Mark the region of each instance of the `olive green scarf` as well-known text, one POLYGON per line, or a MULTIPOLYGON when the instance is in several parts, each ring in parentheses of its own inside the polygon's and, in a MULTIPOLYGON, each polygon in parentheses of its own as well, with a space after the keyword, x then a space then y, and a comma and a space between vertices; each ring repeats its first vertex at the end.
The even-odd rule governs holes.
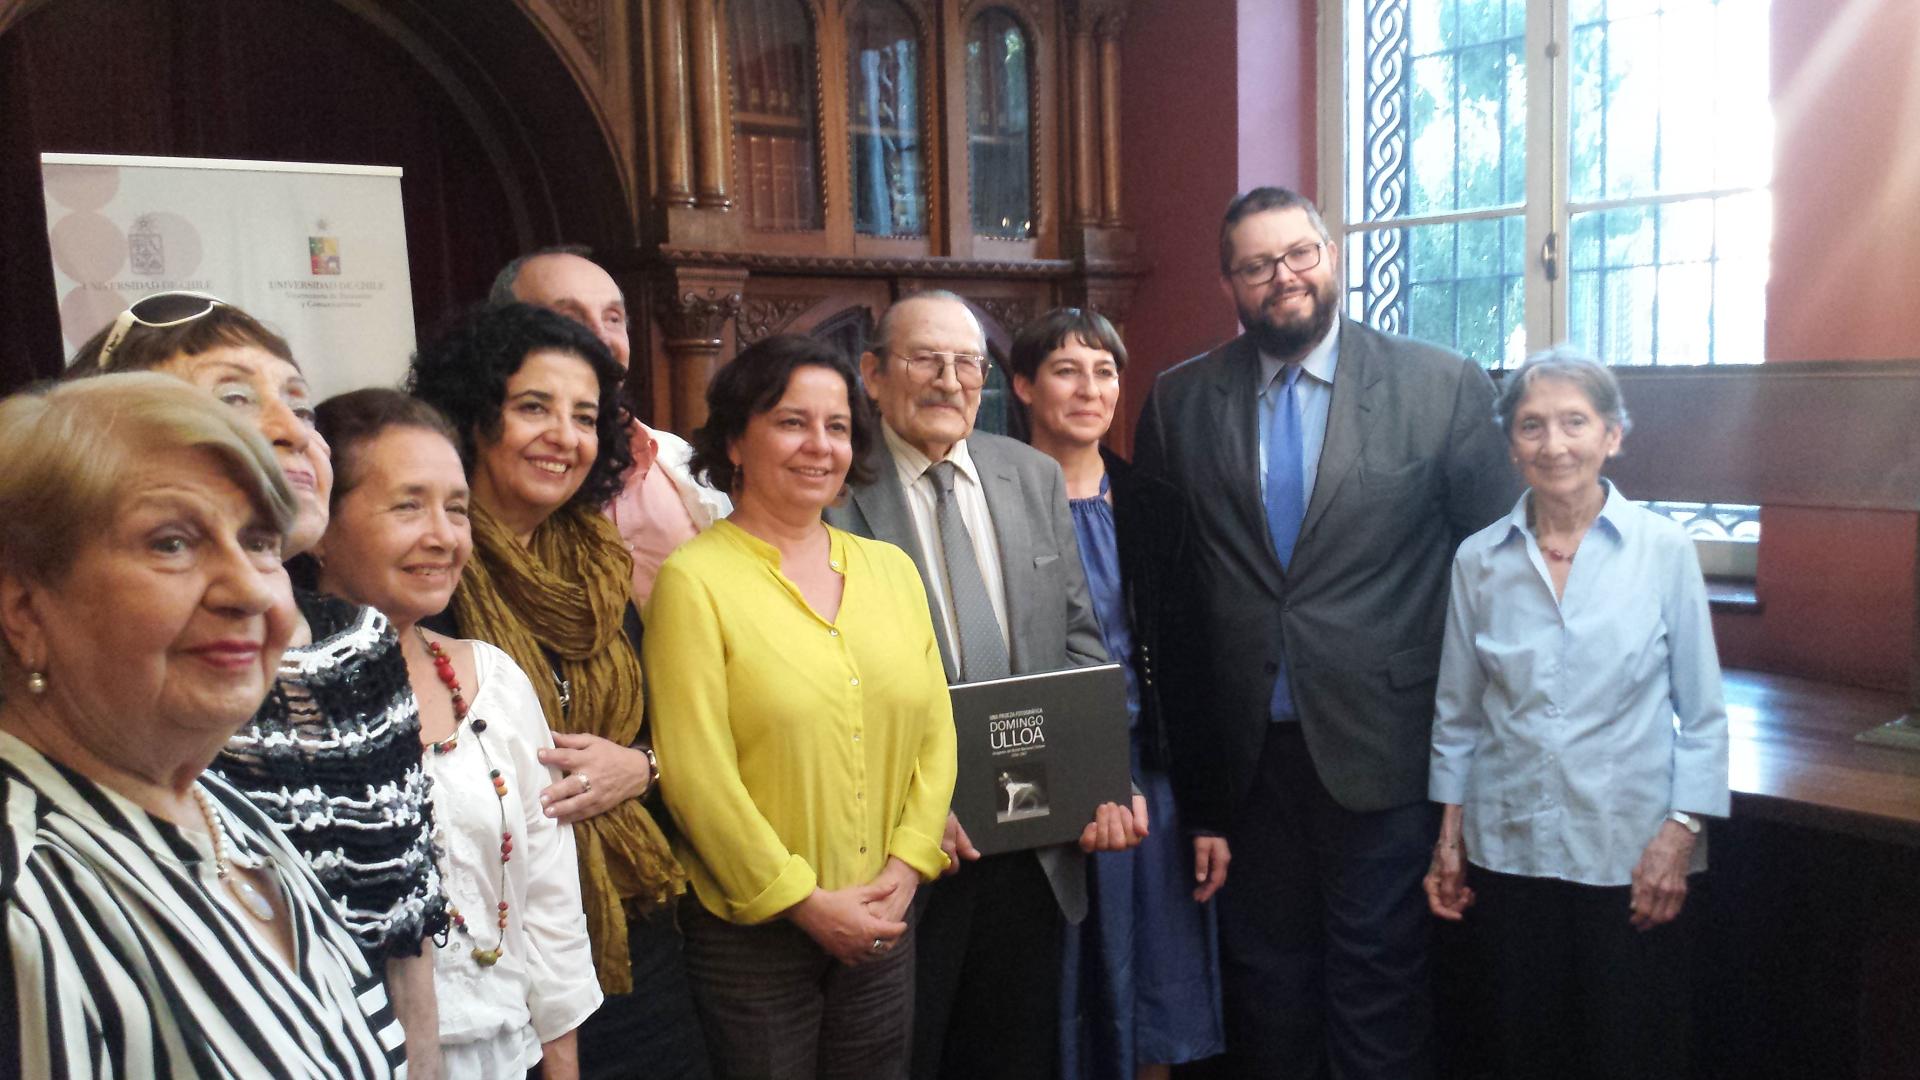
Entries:
MULTIPOLYGON (((624 635, 623 618, 630 599, 631 559, 611 522, 589 509, 569 505, 549 516, 522 547, 508 529, 476 503, 471 509, 474 551, 452 603, 462 634, 499 646, 525 671, 539 696, 551 731, 597 735, 621 746, 633 745, 644 721, 641 663, 624 635), (572 699, 564 711, 552 671, 567 681, 572 699)), ((601 989, 608 995, 631 992, 627 920, 664 907, 684 890, 686 879, 659 827, 636 798, 574 825, 585 912, 601 989)))

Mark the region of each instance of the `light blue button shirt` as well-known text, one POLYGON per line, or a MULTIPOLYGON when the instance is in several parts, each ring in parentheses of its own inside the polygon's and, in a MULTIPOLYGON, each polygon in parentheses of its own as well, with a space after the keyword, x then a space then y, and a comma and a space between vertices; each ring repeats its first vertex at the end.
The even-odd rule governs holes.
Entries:
MULTIPOLYGON (((1326 435, 1338 355, 1339 322, 1337 318, 1328 333, 1301 361, 1302 375, 1296 387, 1296 402, 1301 423, 1303 491, 1305 505, 1310 505, 1326 435)), ((1262 500, 1265 500, 1266 446, 1275 395, 1285 393, 1281 377, 1285 364, 1263 352, 1260 356, 1260 379, 1258 397, 1258 461, 1262 500)))
MULTIPOLYGON (((1727 721, 1705 587, 1691 540, 1680 526, 1631 502, 1606 481, 1604 508, 1579 545, 1562 599, 1556 600, 1545 561, 1527 524, 1527 495, 1505 517, 1467 539, 1456 554, 1438 686, 1430 774, 1430 797, 1440 803, 1463 805, 1466 855, 1473 864, 1499 872, 1605 886, 1630 885, 1632 870, 1670 811, 1724 817, 1729 810, 1727 721)), ((1707 845, 1702 834, 1690 870, 1705 869, 1707 845)))

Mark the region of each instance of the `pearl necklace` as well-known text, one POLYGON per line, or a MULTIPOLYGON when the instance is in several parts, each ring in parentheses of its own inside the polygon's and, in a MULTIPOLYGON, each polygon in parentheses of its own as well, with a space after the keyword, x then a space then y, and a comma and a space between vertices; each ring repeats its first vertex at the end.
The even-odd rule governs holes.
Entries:
POLYGON ((507 900, 506 863, 510 861, 512 849, 512 835, 508 827, 506 804, 508 789, 502 773, 493 763, 481 735, 487 725, 483 718, 468 719, 469 706, 464 697, 450 658, 438 643, 431 641, 416 627, 416 633, 433 660, 436 676, 448 689, 455 717, 455 729, 446 739, 428 744, 436 756, 451 753, 458 745, 461 724, 465 723, 473 735, 498 800, 501 828, 499 901, 497 905, 497 927, 500 937, 492 949, 480 947, 465 918, 449 897, 449 918, 452 929, 471 943, 470 956, 483 969, 492 967, 502 956, 510 906, 507 900))
POLYGON ((231 895, 250 915, 263 922, 272 923, 276 911, 269 899, 248 879, 232 870, 227 853, 227 841, 223 822, 211 804, 211 796, 197 782, 191 791, 207 823, 216 874, 231 895))

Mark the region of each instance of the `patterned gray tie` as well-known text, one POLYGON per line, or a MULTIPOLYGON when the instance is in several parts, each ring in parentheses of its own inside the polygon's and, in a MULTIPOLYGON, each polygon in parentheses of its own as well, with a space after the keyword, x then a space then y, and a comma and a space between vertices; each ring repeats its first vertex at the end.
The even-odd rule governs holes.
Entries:
POLYGON ((971 536, 962 518, 954 493, 956 467, 950 460, 933 464, 927 471, 936 490, 936 516, 956 630, 960 682, 976 682, 1006 677, 1010 672, 1007 649, 980 570, 971 536))

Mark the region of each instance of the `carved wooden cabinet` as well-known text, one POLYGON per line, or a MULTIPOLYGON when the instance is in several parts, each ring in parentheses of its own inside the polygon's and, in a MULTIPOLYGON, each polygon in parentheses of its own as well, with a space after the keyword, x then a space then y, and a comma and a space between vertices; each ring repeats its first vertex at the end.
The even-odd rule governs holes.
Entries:
MULTIPOLYGON (((640 409, 672 427, 688 428, 704 418, 703 390, 714 369, 743 345, 782 331, 817 333, 858 351, 881 310, 903 295, 930 288, 951 289, 973 304, 999 357, 1020 325, 1056 303, 1089 304, 1122 323, 1138 268, 1119 200, 1118 41, 1126 0, 655 0, 641 28, 650 202, 639 248, 614 262, 631 297, 641 290, 654 299, 645 343, 651 381, 640 409)), ((1004 389, 996 377, 983 407, 982 426, 1005 427, 1004 389)))

